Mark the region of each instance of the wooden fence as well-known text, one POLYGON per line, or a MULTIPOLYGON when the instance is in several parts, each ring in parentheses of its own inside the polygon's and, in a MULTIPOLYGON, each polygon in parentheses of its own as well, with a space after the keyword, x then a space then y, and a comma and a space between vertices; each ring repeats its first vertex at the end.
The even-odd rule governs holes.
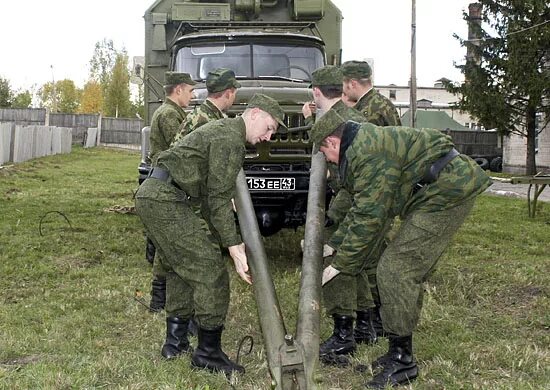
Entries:
POLYGON ((145 124, 141 119, 127 118, 113 118, 103 117, 98 114, 76 114, 50 113, 44 109, 10 109, 0 109, 0 122, 14 123, 17 125, 38 125, 51 126, 63 128, 70 128, 72 131, 72 143, 77 144, 87 144, 88 129, 93 128, 97 128, 100 135, 100 143, 105 144, 127 145, 138 147, 141 143, 141 130, 145 124))

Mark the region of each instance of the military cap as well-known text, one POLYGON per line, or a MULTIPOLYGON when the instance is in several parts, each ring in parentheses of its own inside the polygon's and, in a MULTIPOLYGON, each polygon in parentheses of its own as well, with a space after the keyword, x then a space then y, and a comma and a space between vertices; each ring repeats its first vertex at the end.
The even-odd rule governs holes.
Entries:
POLYGON ((363 61, 347 61, 341 65, 341 69, 344 77, 352 79, 363 79, 370 78, 372 74, 372 70, 370 66, 367 62, 363 61))
POLYGON ((247 107, 250 108, 258 108, 268 113, 281 125, 285 131, 287 128, 284 122, 284 112, 276 100, 264 94, 256 93, 250 100, 247 107))
POLYGON ((310 138, 313 143, 317 145, 321 145, 322 141, 335 131, 339 126, 346 122, 344 118, 334 110, 330 110, 320 118, 313 126, 310 133, 310 138))
POLYGON ((168 72, 165 72, 165 85, 176 85, 185 83, 186 84, 190 85, 194 85, 197 83, 196 82, 192 80, 191 76, 187 73, 175 72, 170 72, 172 71, 168 72))
POLYGON ((208 92, 213 93, 220 92, 230 88, 240 88, 241 84, 236 80, 234 71, 224 68, 219 68, 209 72, 206 81, 206 85, 208 92))
POLYGON ((322 86, 341 86, 343 81, 343 77, 341 69, 338 66, 328 65, 317 69, 312 73, 311 86, 315 87, 322 86))

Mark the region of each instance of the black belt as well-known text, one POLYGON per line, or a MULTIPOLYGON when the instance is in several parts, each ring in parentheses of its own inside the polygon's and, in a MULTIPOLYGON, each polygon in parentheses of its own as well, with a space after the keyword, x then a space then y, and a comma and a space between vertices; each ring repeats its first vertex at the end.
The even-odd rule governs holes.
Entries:
POLYGON ((149 173, 148 178, 154 178, 162 181, 167 183, 168 184, 172 185, 178 189, 183 191, 180 187, 172 178, 169 172, 169 171, 166 170, 158 167, 153 167, 149 173))
POLYGON ((437 180, 439 175, 442 170, 449 162, 460 154, 454 147, 449 152, 437 160, 431 165, 422 179, 413 186, 413 194, 417 192, 425 186, 434 182, 437 180))

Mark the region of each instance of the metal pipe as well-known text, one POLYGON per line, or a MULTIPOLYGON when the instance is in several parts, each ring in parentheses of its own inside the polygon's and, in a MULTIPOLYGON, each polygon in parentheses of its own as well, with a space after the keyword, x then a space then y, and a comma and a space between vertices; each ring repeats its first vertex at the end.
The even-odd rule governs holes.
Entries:
POLYGON ((302 389, 315 389, 314 374, 319 362, 319 347, 321 292, 321 280, 323 265, 322 253, 324 232, 327 168, 325 157, 323 153, 317 151, 312 157, 305 230, 301 284, 299 302, 296 341, 304 350, 304 359, 305 385, 301 385, 302 389))
MULTIPOLYGON (((282 315, 269 269, 266 255, 253 206, 243 170, 241 169, 237 177, 235 203, 242 237, 245 244, 249 267, 253 280, 253 285, 261 328, 263 336, 272 379, 276 382, 282 377, 282 369, 280 355, 280 351, 285 341, 285 330, 282 315)), ((276 389, 282 389, 282 383, 274 383, 276 389)))

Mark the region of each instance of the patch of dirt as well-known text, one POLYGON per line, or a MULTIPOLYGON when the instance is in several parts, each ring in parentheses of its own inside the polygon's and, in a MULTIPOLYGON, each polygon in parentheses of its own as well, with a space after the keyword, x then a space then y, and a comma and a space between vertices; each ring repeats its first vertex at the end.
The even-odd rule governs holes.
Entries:
POLYGON ((547 296, 548 292, 544 287, 531 285, 523 286, 514 286, 509 286, 496 293, 493 301, 495 309, 504 312, 512 313, 518 310, 523 311, 531 307, 539 296, 547 296))
POLYGON ((7 359, 3 361, 0 361, 0 365, 7 366, 18 366, 18 367, 37 362, 41 360, 41 356, 39 355, 28 355, 30 356, 26 356, 15 358, 7 359))

